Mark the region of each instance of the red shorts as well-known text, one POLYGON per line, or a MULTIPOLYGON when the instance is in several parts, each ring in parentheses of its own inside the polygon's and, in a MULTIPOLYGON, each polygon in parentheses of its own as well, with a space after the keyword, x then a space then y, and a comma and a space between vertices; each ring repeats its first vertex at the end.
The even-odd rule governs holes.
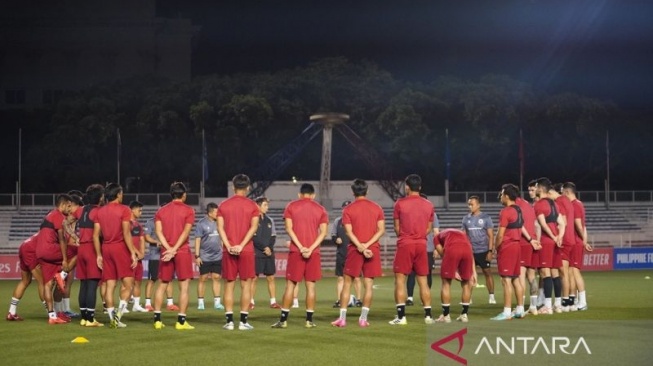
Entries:
POLYGON ((417 276, 425 276, 429 274, 428 255, 425 245, 419 244, 408 244, 406 245, 398 246, 395 255, 393 263, 393 269, 394 273, 401 273, 408 276, 413 270, 417 276))
POLYGON ((557 246, 555 246, 554 249, 553 263, 553 267, 551 268, 561 268, 562 266, 562 248, 560 248, 557 246))
POLYGON ((540 258, 539 268, 557 268, 554 265, 554 251, 556 246, 554 241, 547 236, 547 237, 542 236, 541 243, 542 248, 539 251, 539 260, 540 258))
POLYGON ((221 276, 228 281, 235 281, 238 277, 245 280, 256 277, 256 261, 254 251, 243 252, 239 255, 235 255, 229 254, 227 250, 223 250, 222 267, 221 276))
POLYGON ((21 246, 18 253, 19 259, 19 264, 22 271, 26 272, 30 272, 37 267, 39 263, 36 254, 35 248, 29 249, 25 246, 21 246))
POLYGON ((533 261, 532 260, 534 251, 533 246, 529 243, 520 243, 520 266, 523 267, 533 268, 532 265, 533 261))
POLYGON ((563 244, 562 248, 559 248, 560 253, 562 261, 563 260, 569 262, 571 261, 571 251, 572 251, 575 244, 571 244, 563 243, 563 244))
POLYGON ((102 279, 102 272, 97 265, 97 258, 93 244, 87 243, 80 245, 77 254, 76 277, 81 280, 94 279, 102 279))
POLYGON ((66 253, 68 261, 69 261, 76 256, 77 256, 79 246, 75 245, 67 245, 67 248, 66 253))
POLYGON ((351 277, 356 278, 360 276, 361 272, 363 273, 363 277, 368 278, 382 277, 382 269, 380 255, 380 249, 378 245, 374 245, 369 248, 373 253, 372 258, 365 258, 363 254, 359 253, 357 249, 354 245, 350 245, 347 249, 347 253, 345 261, 343 273, 351 277))
POLYGON ((571 266, 578 269, 582 269, 584 256, 584 245, 580 244, 577 244, 572 247, 570 255, 570 266, 571 266))
POLYGON ((512 243, 505 243, 500 246, 497 260, 499 275, 502 277, 518 277, 520 274, 520 258, 521 244, 517 242, 512 243))
POLYGON ((134 277, 135 281, 142 281, 143 277, 143 266, 142 261, 139 260, 135 269, 134 270, 134 277))
POLYGON ((531 265, 526 267, 537 269, 541 267, 541 265, 540 254, 541 250, 533 250, 531 258, 531 265))
POLYGON ((473 259, 473 254, 470 247, 461 245, 447 247, 444 257, 442 259, 440 275, 442 279, 454 279, 456 272, 458 272, 462 280, 468 280, 472 278, 474 264, 473 259))
POLYGON ((318 252, 313 252, 311 256, 306 260, 299 252, 290 252, 288 255, 288 259, 286 275, 286 279, 295 282, 300 282, 303 280, 314 282, 320 280, 322 276, 321 267, 321 254, 318 252))
MULTIPOLYGON (((167 262, 160 260, 159 263, 159 279, 163 282, 171 282, 176 274, 177 279, 180 281, 191 279, 193 279, 193 257, 189 251, 185 251, 181 252, 177 252, 173 259, 167 262)), ((142 267, 141 270, 141 276, 138 280, 142 280, 142 267)))
POLYGON ((43 261, 39 261, 41 268, 44 283, 46 283, 53 280, 56 273, 61 271, 63 269, 62 268, 61 264, 56 264, 48 262, 43 261))
POLYGON ((40 262, 44 261, 45 262, 49 262, 55 264, 62 264, 63 258, 59 244, 39 244, 36 248, 36 255, 40 262))
POLYGON ((133 270, 131 267, 131 257, 128 249, 124 243, 116 243, 114 244, 103 244, 101 249, 102 249, 103 262, 102 279, 103 281, 112 280, 118 280, 124 278, 133 277, 133 270))

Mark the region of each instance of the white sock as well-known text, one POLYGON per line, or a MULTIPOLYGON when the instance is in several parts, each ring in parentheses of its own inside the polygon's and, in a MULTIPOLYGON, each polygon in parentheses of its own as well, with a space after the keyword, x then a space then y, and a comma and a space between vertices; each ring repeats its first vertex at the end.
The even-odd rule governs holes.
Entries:
POLYGON ((511 313, 511 308, 509 307, 505 307, 504 306, 503 311, 504 314, 509 316, 511 313))
POLYGON ((13 315, 15 315, 17 310, 17 306, 20 300, 14 297, 12 297, 9 309, 9 313, 13 315))
POLYGON ((55 312, 48 312, 48 315, 50 319, 54 319, 58 317, 57 316, 55 312))
POLYGON ((586 304, 586 292, 584 291, 580 291, 579 294, 579 303, 582 304, 586 304))
POLYGON ((293 301, 293 306, 299 306, 298 298, 294 298, 293 301))
POLYGON ((145 306, 149 306, 147 305, 151 306, 151 300, 150 298, 146 298, 145 302, 145 306))
POLYGON ((537 295, 532 295, 534 296, 530 296, 530 308, 532 308, 536 307, 537 301, 537 295))
POLYGON ((524 313, 524 306, 522 305, 518 305, 516 308, 516 313, 524 313))
POLYGON ((367 319, 368 314, 370 309, 367 307, 362 307, 361 314, 359 318, 359 320, 363 320, 366 321, 367 319))
POLYGON ((413 301, 413 297, 411 296, 412 297, 407 297, 407 301, 413 301))
POLYGON ((167 299, 167 306, 174 305, 173 300, 174 299, 170 297, 168 298, 167 299))
POLYGON ((204 306, 204 298, 198 298, 198 305, 204 306))
POLYGON ((55 301, 54 304, 54 311, 57 313, 62 312, 62 302, 60 301, 55 301))
POLYGON ((140 307, 140 297, 135 297, 133 298, 134 300, 134 305, 132 306, 139 307, 140 307))
POLYGON ((66 271, 61 271, 60 274, 63 280, 65 280, 67 278, 68 274, 66 271))
POLYGON ((557 307, 561 307, 562 303, 561 305, 561 299, 560 297, 556 297, 555 300, 554 305, 557 307))
POLYGON ((254 305, 255 305, 255 300, 252 298, 250 301, 251 304, 254 305))
POLYGON ((221 303, 221 297, 219 296, 215 297, 214 298, 214 304, 216 305, 220 305, 221 303))
POLYGON ((544 290, 543 288, 539 288, 538 292, 537 303, 540 304, 544 302, 545 300, 544 290))
POLYGON ((272 305, 276 303, 276 299, 275 297, 271 297, 270 300, 270 304, 272 305))
POLYGON ((547 308, 551 308, 552 306, 552 299, 550 298, 545 298, 545 307, 547 308))
POLYGON ((123 313, 127 306, 127 301, 123 300, 120 300, 119 304, 118 313, 119 317, 121 317, 123 313))
POLYGON ((346 308, 344 309, 341 308, 340 311, 339 319, 344 320, 346 320, 347 309, 346 308))
POLYGON ((350 295, 350 298, 349 303, 354 304, 355 302, 355 297, 354 295, 350 295))
POLYGON ((114 317, 115 312, 115 308, 113 307, 109 307, 111 308, 107 308, 107 313, 109 317, 109 318, 111 321, 114 317))
POLYGON ((63 311, 65 312, 69 312, 71 311, 70 304, 70 298, 64 298, 62 299, 63 305, 63 311))
POLYGON ((489 294, 489 299, 491 300, 495 300, 495 298, 494 294, 489 294))

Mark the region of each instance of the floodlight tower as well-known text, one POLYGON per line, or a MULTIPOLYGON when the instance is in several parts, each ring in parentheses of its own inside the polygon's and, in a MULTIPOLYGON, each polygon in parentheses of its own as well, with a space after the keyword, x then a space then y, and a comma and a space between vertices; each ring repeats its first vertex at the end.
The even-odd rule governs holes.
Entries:
POLYGON ((333 206, 329 190, 331 166, 331 154, 333 127, 344 123, 350 119, 349 115, 338 113, 326 113, 322 114, 310 115, 310 121, 316 123, 323 125, 323 142, 322 151, 321 172, 319 190, 319 201, 329 213, 332 210, 333 206))

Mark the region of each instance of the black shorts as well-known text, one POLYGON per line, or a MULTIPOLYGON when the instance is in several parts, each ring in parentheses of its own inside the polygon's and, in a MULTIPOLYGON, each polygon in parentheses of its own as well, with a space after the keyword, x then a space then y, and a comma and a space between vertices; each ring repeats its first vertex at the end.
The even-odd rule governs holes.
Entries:
POLYGON ((218 261, 211 261, 203 262, 199 269, 200 271, 200 275, 204 275, 210 273, 221 274, 222 268, 222 261, 220 260, 218 261))
POLYGON ((344 256, 337 255, 336 258, 335 271, 335 275, 338 277, 343 277, 344 275, 344 269, 345 261, 346 257, 344 256))
POLYGON ((148 260, 148 280, 155 281, 159 280, 158 279, 158 272, 160 260, 148 260))
POLYGON ((486 260, 488 252, 481 252, 479 253, 474 253, 474 259, 476 266, 478 266, 483 269, 486 268, 490 268, 491 263, 486 260))
POLYGON ((267 276, 275 275, 276 271, 276 265, 274 255, 270 256, 262 257, 255 257, 255 263, 256 261, 255 268, 256 276, 262 273, 267 276))

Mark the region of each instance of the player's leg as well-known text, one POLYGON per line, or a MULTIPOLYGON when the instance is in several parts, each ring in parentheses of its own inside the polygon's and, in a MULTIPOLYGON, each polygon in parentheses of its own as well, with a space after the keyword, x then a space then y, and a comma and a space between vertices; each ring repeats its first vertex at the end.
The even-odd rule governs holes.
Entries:
POLYGON ((204 274, 200 274, 200 275, 197 286, 198 306, 198 310, 204 310, 205 308, 204 298, 205 294, 205 282, 209 275, 209 273, 202 273, 204 274))
POLYGON ((248 307, 249 310, 253 310, 255 307, 255 298, 256 288, 258 280, 259 274, 256 274, 255 277, 250 280, 250 297, 251 297, 249 306, 248 307))
POLYGON ((445 322, 445 319, 450 319, 450 309, 451 299, 450 295, 451 291, 451 284, 452 280, 448 278, 441 278, 441 289, 440 293, 442 310, 442 316, 437 319, 438 322, 445 322))
MULTIPOLYGON (((193 329, 193 327, 189 326, 186 321, 186 316, 188 308, 189 300, 189 293, 190 279, 186 278, 182 279, 178 279, 179 293, 179 309, 177 323, 183 327, 183 329, 193 329)), ((177 330, 181 328, 176 325, 177 330)))
POLYGON ((241 323, 246 324, 248 320, 248 313, 250 306, 252 298, 251 290, 252 286, 252 277, 248 278, 240 279, 241 290, 240 309, 241 307, 240 318, 241 323))
POLYGON ((562 280, 561 280, 559 267, 554 267, 556 268, 551 268, 551 274, 553 282, 554 298, 554 307, 553 305, 554 312, 558 313, 562 313, 562 280))
POLYGON ((406 285, 407 296, 406 303, 407 306, 411 306, 414 305, 414 290, 416 282, 415 279, 415 272, 411 272, 408 276, 407 278, 406 285))
POLYGON ((338 302, 340 305, 339 313, 339 317, 337 321, 332 322, 332 325, 342 327, 346 325, 346 317, 348 304, 350 296, 351 288, 353 280, 352 276, 344 274, 343 279, 343 283, 342 288, 338 302))
POLYGON ((565 259, 562 260, 562 265, 560 268, 560 274, 562 289, 562 311, 567 313, 570 309, 569 299, 570 287, 570 280, 569 261, 565 259))
POLYGON ((21 270, 21 279, 16 286, 13 293, 8 312, 6 319, 9 321, 20 321, 24 319, 17 315, 17 307, 24 294, 25 291, 30 284, 32 280, 32 276, 31 272, 27 271, 21 270))
POLYGON ((167 286, 166 291, 166 306, 167 310, 172 311, 177 311, 180 309, 174 303, 174 287, 172 283, 172 279, 171 279, 167 286))
POLYGON ((343 275, 339 275, 336 279, 336 296, 337 300, 334 304, 333 307, 338 309, 341 305, 341 296, 344 285, 344 277, 343 275))
POLYGON ((292 308, 299 308, 299 299, 298 301, 299 293, 299 286, 295 286, 293 291, 292 308))
MULTIPOLYGON (((313 323, 313 315, 315 310, 316 298, 316 281, 312 281, 308 279, 305 280, 306 292, 306 316, 307 328, 309 323, 313 323)), ((344 288, 344 282, 343 284, 343 290, 344 288)), ((341 305, 342 307, 342 302, 341 305)))
POLYGON ((573 274, 577 289, 579 295, 578 298, 578 302, 577 309, 582 311, 587 309, 586 291, 585 286, 584 279, 580 268, 573 267, 573 274))
POLYGON ((286 284, 283 297, 282 299, 281 314, 278 322, 272 324, 271 328, 287 328, 286 322, 288 318, 289 314, 289 310, 294 298, 297 282, 293 281, 287 277, 286 280, 286 284))
POLYGON ((169 281, 160 279, 158 283, 154 292, 154 313, 155 329, 161 329, 163 326, 161 318, 161 309, 163 304, 164 296, 166 295, 167 289, 169 286, 169 281))
POLYGON ((223 310, 224 308, 222 304, 221 303, 221 279, 220 272, 218 269, 217 272, 213 272, 209 275, 211 275, 212 283, 212 289, 214 297, 214 308, 219 310, 223 310))
POLYGON ((353 283, 354 291, 355 295, 354 300, 354 305, 357 307, 361 307, 363 303, 362 304, 361 298, 362 300, 362 291, 361 278, 362 277, 358 276, 354 278, 353 283))
POLYGON ((116 279, 107 279, 104 281, 106 286, 105 299, 106 307, 110 322, 115 318, 114 297, 115 290, 116 284, 116 279))
POLYGON ((38 294, 41 301, 42 302, 46 301, 45 300, 44 293, 45 290, 43 277, 40 265, 38 265, 31 271, 32 277, 33 279, 37 281, 38 290, 38 294))
POLYGON ((275 277, 272 273, 272 275, 268 275, 266 276, 268 292, 270 300, 270 307, 273 308, 277 309, 278 307, 276 300, 276 284, 275 277))

